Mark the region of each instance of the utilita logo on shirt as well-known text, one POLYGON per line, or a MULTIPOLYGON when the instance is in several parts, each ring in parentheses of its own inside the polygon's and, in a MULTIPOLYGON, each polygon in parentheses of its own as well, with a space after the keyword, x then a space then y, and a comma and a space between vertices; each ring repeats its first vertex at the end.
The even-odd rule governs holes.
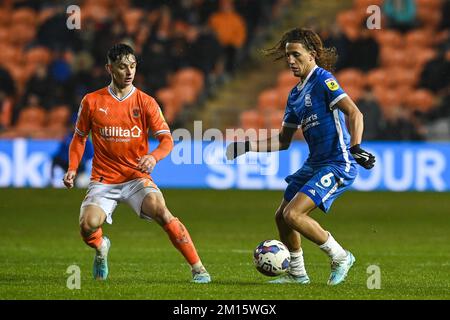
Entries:
POLYGON ((137 126, 132 127, 134 128, 128 129, 124 129, 121 127, 108 127, 100 128, 100 132, 101 136, 108 138, 112 137, 129 138, 139 138, 141 135, 142 130, 137 126))

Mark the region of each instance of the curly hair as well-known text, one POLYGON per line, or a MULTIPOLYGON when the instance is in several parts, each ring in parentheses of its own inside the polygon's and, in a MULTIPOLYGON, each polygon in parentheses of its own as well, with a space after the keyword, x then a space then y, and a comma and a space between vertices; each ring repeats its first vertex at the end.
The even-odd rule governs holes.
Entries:
POLYGON ((315 52, 315 58, 317 65, 329 71, 333 71, 338 57, 335 47, 328 48, 324 47, 322 41, 317 33, 309 29, 303 28, 294 28, 284 33, 281 39, 274 47, 264 50, 265 54, 269 56, 274 56, 276 61, 285 58, 286 43, 290 42, 301 43, 306 50, 310 52, 315 52))

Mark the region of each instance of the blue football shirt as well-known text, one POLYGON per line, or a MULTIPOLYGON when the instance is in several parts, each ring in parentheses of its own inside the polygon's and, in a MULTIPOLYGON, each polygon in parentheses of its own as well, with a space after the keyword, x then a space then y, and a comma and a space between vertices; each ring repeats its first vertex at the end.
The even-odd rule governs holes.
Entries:
POLYGON ((330 72, 316 65, 304 81, 292 89, 289 95, 282 126, 296 128, 301 128, 305 139, 308 145, 310 153, 306 163, 313 166, 317 165, 334 164, 345 166, 345 171, 349 173, 351 165, 356 163, 349 151, 350 143, 350 136, 345 123, 345 115, 337 108, 336 104, 347 95, 330 72))

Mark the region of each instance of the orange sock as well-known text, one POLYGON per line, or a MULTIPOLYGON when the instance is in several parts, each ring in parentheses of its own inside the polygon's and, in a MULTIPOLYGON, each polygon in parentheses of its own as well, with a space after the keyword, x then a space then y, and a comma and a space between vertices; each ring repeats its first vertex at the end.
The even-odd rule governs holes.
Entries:
POLYGON ((187 230, 184 226, 178 219, 179 218, 174 218, 162 228, 168 233, 170 239, 173 244, 182 254, 191 266, 199 262, 200 260, 195 247, 187 230))
POLYGON ((96 231, 92 233, 88 236, 85 236, 82 232, 81 235, 85 243, 89 246, 95 249, 97 249, 99 248, 101 244, 103 239, 102 238, 103 232, 102 234, 102 229, 100 226, 96 231))

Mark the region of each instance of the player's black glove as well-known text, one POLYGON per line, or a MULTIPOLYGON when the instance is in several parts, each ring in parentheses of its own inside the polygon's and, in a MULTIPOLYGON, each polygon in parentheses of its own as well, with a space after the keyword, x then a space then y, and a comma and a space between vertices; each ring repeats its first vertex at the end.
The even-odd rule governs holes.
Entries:
POLYGON ((226 154, 227 160, 232 160, 241 155, 246 153, 246 152, 250 151, 250 144, 249 140, 244 142, 236 142, 230 143, 227 147, 226 154))
POLYGON ((374 166, 375 160, 375 156, 368 152, 362 149, 361 149, 359 144, 356 144, 350 148, 350 152, 358 164, 365 168, 366 169, 370 169, 374 166))

